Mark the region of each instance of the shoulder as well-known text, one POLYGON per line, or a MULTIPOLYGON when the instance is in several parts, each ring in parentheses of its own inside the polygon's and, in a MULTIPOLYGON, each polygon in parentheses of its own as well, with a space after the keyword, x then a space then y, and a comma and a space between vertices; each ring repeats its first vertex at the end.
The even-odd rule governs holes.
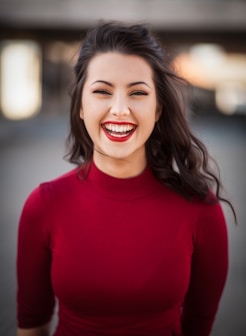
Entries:
POLYGON ((82 180, 79 176, 79 169, 78 167, 49 181, 43 182, 37 188, 41 198, 42 198, 44 202, 48 202, 52 201, 52 199, 58 200, 62 197, 67 196, 73 192, 77 189, 79 184, 81 184, 82 180))
POLYGON ((220 202, 212 191, 210 191, 206 201, 199 202, 199 206, 198 207, 199 209, 197 223, 206 223, 208 227, 209 223, 223 223, 225 222, 225 218, 221 203, 220 202))
POLYGON ((198 207, 199 209, 195 226, 195 230, 196 234, 195 237, 197 242, 206 241, 211 242, 212 241, 216 241, 219 247, 221 240, 227 241, 227 225, 225 216, 220 202, 218 201, 213 204, 209 204, 202 202, 198 207))
POLYGON ((189 222, 189 226, 196 235, 206 232, 210 233, 216 230, 226 231, 226 222, 222 206, 212 191, 210 191, 207 200, 203 200, 195 199, 189 200, 175 191, 171 189, 165 189, 168 194, 168 198, 166 194, 166 196, 170 211, 171 211, 181 217, 189 222))
POLYGON ((78 173, 78 168, 76 168, 56 178, 49 181, 43 182, 34 189, 32 191, 28 196, 25 202, 23 207, 23 211, 27 211, 31 212, 33 211, 37 212, 39 208, 41 212, 44 206, 47 211, 47 208, 50 202, 55 197, 61 193, 61 192, 70 188, 79 180, 78 173))
POLYGON ((211 222, 224 221, 224 215, 221 204, 213 192, 210 190, 206 200, 202 200, 197 198, 187 199, 183 196, 173 191, 170 192, 173 194, 173 200, 174 198, 177 205, 178 203, 180 207, 186 209, 186 211, 194 215, 195 223, 197 226, 202 225, 203 222, 207 224, 211 222))
POLYGON ((73 183, 79 180, 78 171, 79 168, 77 167, 51 180, 42 182, 39 186, 40 191, 51 190, 55 188, 58 188, 68 186, 72 183, 73 183))
POLYGON ((49 223, 52 222, 52 218, 64 208, 63 204, 66 204, 67 191, 78 180, 77 173, 78 169, 76 168, 50 181, 42 183, 33 190, 26 199, 22 209, 19 221, 19 229, 21 233, 24 229, 24 232, 28 231, 37 230, 37 232, 43 231, 49 227, 49 223), (61 195, 65 201, 62 204, 61 200, 61 195))

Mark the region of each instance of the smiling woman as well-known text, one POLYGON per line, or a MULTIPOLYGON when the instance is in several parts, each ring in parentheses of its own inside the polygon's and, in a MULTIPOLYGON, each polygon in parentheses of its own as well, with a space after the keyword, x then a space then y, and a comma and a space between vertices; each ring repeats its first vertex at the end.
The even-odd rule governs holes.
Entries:
POLYGON ((228 266, 228 248, 226 223, 219 200, 224 200, 233 208, 231 204, 221 196, 221 184, 214 172, 209 169, 209 156, 205 147, 191 132, 185 116, 186 107, 179 99, 178 89, 182 81, 171 69, 165 53, 157 41, 145 26, 108 22, 99 25, 89 32, 82 44, 75 68, 75 79, 71 99, 69 147, 69 161, 78 165, 75 169, 52 181, 43 183, 35 189, 27 199, 20 219, 18 245, 18 336, 37 336, 48 333, 47 326, 52 317, 56 297, 59 307, 59 317, 54 336, 68 335, 137 336, 208 336, 211 331, 225 283, 228 266))

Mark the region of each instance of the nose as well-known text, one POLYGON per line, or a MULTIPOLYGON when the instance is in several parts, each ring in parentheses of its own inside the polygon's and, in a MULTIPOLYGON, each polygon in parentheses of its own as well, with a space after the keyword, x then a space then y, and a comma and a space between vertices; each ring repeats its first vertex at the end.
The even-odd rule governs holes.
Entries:
POLYGON ((112 101, 112 104, 110 109, 110 113, 114 116, 120 118, 124 117, 130 114, 130 108, 128 105, 128 103, 127 98, 122 95, 116 95, 112 101))

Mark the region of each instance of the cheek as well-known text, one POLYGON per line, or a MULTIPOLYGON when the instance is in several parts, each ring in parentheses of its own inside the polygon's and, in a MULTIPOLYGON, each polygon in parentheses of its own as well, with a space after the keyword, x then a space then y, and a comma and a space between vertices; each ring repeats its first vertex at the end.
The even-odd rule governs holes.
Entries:
POLYGON ((83 112, 83 119, 85 127, 91 138, 95 138, 93 137, 100 132, 101 124, 100 116, 97 114, 95 109, 93 110, 85 109, 83 112))
POLYGON ((147 140, 150 136, 155 126, 156 121, 155 120, 154 114, 150 114, 152 115, 147 115, 144 119, 140 120, 139 119, 140 125, 142 125, 141 129, 141 133, 143 137, 147 140))
POLYGON ((82 101, 82 108, 84 117, 98 119, 107 111, 108 107, 108 102, 105 100, 101 100, 85 97, 82 101))
POLYGON ((142 122, 144 122, 145 123, 147 128, 152 128, 155 123, 159 118, 159 115, 158 108, 155 101, 154 101, 147 104, 144 106, 143 107, 141 115, 142 122))

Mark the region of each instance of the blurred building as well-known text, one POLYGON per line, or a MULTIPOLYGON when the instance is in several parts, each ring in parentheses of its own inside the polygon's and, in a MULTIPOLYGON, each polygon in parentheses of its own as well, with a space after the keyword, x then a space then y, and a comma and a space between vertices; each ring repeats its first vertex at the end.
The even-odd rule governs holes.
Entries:
POLYGON ((62 113, 68 110, 68 92, 72 77, 71 67, 75 59, 79 41, 83 38, 84 33, 99 20, 118 20, 144 22, 149 23, 173 58, 177 69, 194 87, 191 105, 194 110, 198 105, 200 112, 207 109, 229 114, 246 112, 246 2, 242 0, 100 0, 55 0, 51 1, 25 0, 0 0, 0 46, 2 63, 1 78, 1 113, 12 119, 25 118, 39 112, 46 113, 62 113), (22 42, 22 48, 29 46, 29 58, 22 59, 20 53, 20 46, 22 42), (9 57, 11 49, 17 60, 12 60, 16 66, 14 70, 9 57), (16 83, 16 77, 23 79, 16 83), (25 63, 29 65, 25 71, 25 63), (4 58, 8 49, 8 55, 4 58), (30 54, 34 55, 30 60, 30 54))

